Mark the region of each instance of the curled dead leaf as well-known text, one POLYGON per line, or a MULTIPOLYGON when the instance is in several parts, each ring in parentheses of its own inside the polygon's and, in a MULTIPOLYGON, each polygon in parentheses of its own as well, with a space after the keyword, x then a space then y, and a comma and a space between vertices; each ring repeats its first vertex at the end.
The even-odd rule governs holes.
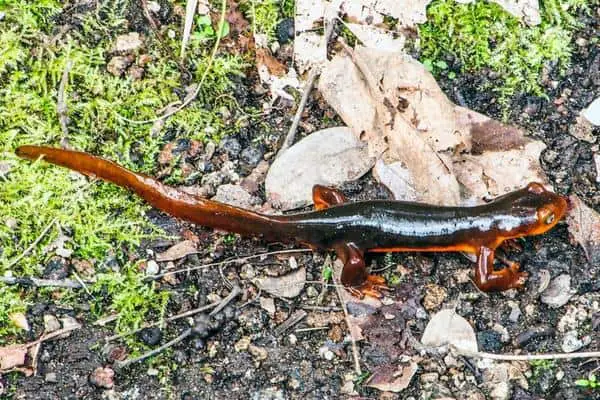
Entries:
POLYGON ((419 366, 414 361, 410 360, 408 363, 395 366, 396 365, 383 365, 376 369, 366 385, 368 386, 383 391, 387 391, 397 393, 407 388, 410 384, 412 378, 415 374, 419 366))
POLYGON ((420 342, 425 346, 430 347, 436 347, 448 345, 454 345, 457 349, 472 352, 477 352, 477 342, 475 333, 473 329, 466 319, 459 315, 453 309, 446 309, 435 314, 431 319, 426 327, 420 342))
POLYGON ((258 280, 258 286, 266 292, 279 297, 289 298, 293 298, 299 295, 305 286, 306 278, 306 268, 301 267, 285 275, 277 277, 266 277, 258 280))
POLYGON ((185 240, 174 245, 165 251, 156 255, 156 261, 160 262, 177 260, 187 256, 187 255, 199 253, 198 252, 196 245, 193 241, 189 240, 185 240))
POLYGON ((571 206, 566 218, 569 231, 574 241, 582 247, 588 260, 592 265, 596 265, 600 264, 600 214, 588 206, 576 196, 574 194, 568 198, 571 206))

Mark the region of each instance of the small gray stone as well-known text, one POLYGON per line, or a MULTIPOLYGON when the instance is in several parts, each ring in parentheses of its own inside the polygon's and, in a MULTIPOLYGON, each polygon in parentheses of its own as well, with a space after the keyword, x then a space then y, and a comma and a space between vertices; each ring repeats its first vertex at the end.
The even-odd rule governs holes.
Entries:
POLYGON ((223 203, 232 205, 243 208, 250 208, 255 205, 259 203, 258 199, 247 192, 239 185, 226 184, 218 187, 216 195, 213 200, 223 203))
POLYGON ((115 373, 111 368, 107 367, 97 367, 90 376, 89 380, 91 384, 95 386, 100 388, 111 389, 114 385, 114 377, 115 373))
POLYGON ((56 383, 58 382, 58 378, 56 373, 54 372, 47 372, 45 376, 45 381, 49 383, 56 383))
POLYGON ((61 325, 58 319, 53 315, 49 314, 45 314, 43 317, 44 323, 44 333, 48 333, 56 331, 60 329, 61 329, 61 325))
POLYGON ((143 42, 141 37, 138 32, 129 32, 129 33, 121 35, 117 37, 115 42, 114 51, 123 53, 136 51, 143 46, 143 42))
POLYGON ((145 272, 148 275, 156 275, 160 272, 160 268, 157 262, 153 260, 149 260, 147 263, 147 264, 145 272))
POLYGON ((552 280, 547 289, 541 294, 541 301, 551 307, 558 308, 566 304, 575 293, 576 291, 571 288, 571 280, 570 276, 566 274, 562 274, 552 280))
POLYGON ((241 150, 241 146, 239 142, 236 138, 228 137, 222 139, 219 146, 222 151, 227 154, 232 158, 237 157, 239 153, 240 155, 241 150))
POLYGON ((566 333, 563 339, 561 346, 563 352, 567 353, 574 352, 589 344, 591 342, 591 338, 589 336, 585 336, 579 339, 577 330, 573 330, 566 333))

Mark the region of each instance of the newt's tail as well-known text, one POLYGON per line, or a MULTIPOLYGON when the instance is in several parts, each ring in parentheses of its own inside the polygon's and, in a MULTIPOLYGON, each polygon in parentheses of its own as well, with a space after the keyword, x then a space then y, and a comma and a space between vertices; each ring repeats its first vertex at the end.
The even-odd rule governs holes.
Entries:
POLYGON ((39 146, 22 146, 16 149, 16 154, 20 157, 35 160, 41 157, 48 162, 68 168, 89 176, 96 177, 123 187, 130 189, 153 206, 168 213, 173 216, 204 226, 242 234, 263 237, 268 240, 286 241, 294 238, 287 237, 284 227, 284 219, 265 215, 225 204, 197 197, 166 185, 147 175, 136 173, 105 159, 82 152, 39 146))

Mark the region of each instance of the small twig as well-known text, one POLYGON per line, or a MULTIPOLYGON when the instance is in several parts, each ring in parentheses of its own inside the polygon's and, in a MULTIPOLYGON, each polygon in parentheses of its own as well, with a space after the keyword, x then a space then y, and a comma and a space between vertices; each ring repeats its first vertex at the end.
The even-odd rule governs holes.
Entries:
POLYGON ((170 347, 182 341, 186 338, 191 335, 193 329, 188 328, 181 334, 172 340, 159 347, 148 352, 138 357, 121 361, 118 360, 114 362, 115 369, 120 370, 125 368, 132 364, 137 362, 142 361, 157 354, 170 347))
POLYGON ((183 103, 175 109, 170 111, 163 115, 153 119, 145 120, 132 120, 122 116, 118 113, 116 113, 117 118, 121 119, 130 123, 140 125, 151 123, 168 118, 188 106, 199 94, 204 82, 206 79, 214 61, 221 38, 221 34, 225 21, 226 7, 227 3, 226 0, 222 0, 221 5, 221 12, 215 44, 210 55, 208 63, 198 84, 196 89, 192 95, 187 97, 183 103))
POLYGON ((63 71, 62 77, 59 86, 57 97, 57 112, 63 136, 61 140, 61 144, 64 148, 68 143, 68 139, 69 135, 68 130, 68 120, 66 98, 66 86, 68 82, 69 74, 73 64, 71 60, 68 60, 63 71))
POLYGON ((68 332, 81 328, 81 325, 73 325, 68 327, 57 330, 43 335, 36 340, 19 346, 19 347, 28 348, 32 347, 49 340, 62 335, 68 332))
POLYGON ((299 328, 294 330, 295 333, 303 333, 308 332, 326 330, 330 328, 327 326, 322 326, 324 327, 319 327, 303 328, 299 328))
POLYGON ((50 222, 43 230, 40 234, 20 255, 10 262, 6 269, 9 269, 15 265, 29 253, 43 238, 47 234, 50 229, 56 222, 58 218, 54 217, 50 222))
POLYGON ((38 287, 48 287, 73 288, 80 288, 84 287, 83 282, 77 282, 72 280, 66 279, 59 280, 49 279, 43 279, 27 277, 14 277, 0 276, 0 282, 10 285, 16 285, 38 287))
POLYGON ((315 311, 330 312, 336 312, 343 311, 341 307, 332 306, 326 307, 328 306, 318 306, 302 305, 298 307, 307 310, 315 311))
MULTIPOLYGON (((313 67, 310 72, 306 82, 303 94, 299 103, 291 125, 285 138, 276 156, 276 158, 280 156, 293 144, 301 117, 307 102, 309 96, 313 88, 315 82, 320 73, 320 72, 317 68, 313 67)), ((333 32, 333 28, 334 24, 333 21, 329 21, 325 34, 326 42, 329 42, 333 32)))
POLYGON ((274 331, 275 336, 280 336, 285 332, 305 318, 307 314, 304 310, 297 310, 285 321, 275 328, 274 331))
POLYGON ((347 308, 342 295, 342 289, 340 285, 336 285, 336 291, 338 295, 340 302, 342 308, 345 316, 345 320, 350 334, 351 345, 354 362, 355 373, 359 376, 362 375, 362 372, 360 364, 358 349, 351 325, 347 308))
MULTIPOLYGON (((138 329, 115 335, 105 338, 104 341, 108 343, 108 342, 124 337, 129 336, 147 328, 159 325, 163 322, 169 322, 197 314, 218 306, 222 301, 212 303, 198 308, 181 313, 163 320, 147 323, 138 329)), ((111 316, 112 320, 116 319, 119 316, 111 316)), ((101 322, 103 322, 104 323, 111 322, 105 320, 101 322)))
POLYGON ((142 0, 141 2, 143 13, 146 19, 149 23, 154 31, 160 36, 159 26, 158 25, 156 21, 152 16, 149 9, 148 8, 148 4, 147 0, 142 0))
POLYGON ((153 275, 147 277, 146 280, 156 280, 165 276, 183 272, 189 272, 227 264, 242 262, 248 261, 248 260, 265 256, 293 253, 304 252, 310 252, 313 250, 307 249, 293 249, 289 250, 282 250, 276 251, 257 254, 213 263, 206 264, 190 268, 186 268, 182 269, 165 272, 161 274, 153 275))
POLYGON ((529 354, 522 355, 512 354, 499 354, 475 351, 477 352, 460 349, 452 345, 450 345, 451 350, 455 353, 466 357, 483 358, 501 361, 525 361, 548 360, 591 358, 596 358, 600 357, 600 351, 566 353, 529 354))
POLYGON ((77 281, 89 296, 92 296, 92 294, 88 288, 85 282, 80 278, 76 272, 73 272, 73 275, 77 281))
POLYGON ((234 285, 233 285, 232 289, 228 296, 220 302, 218 306, 213 310, 211 311, 209 315, 212 316, 216 314, 222 310, 224 308, 234 299, 241 293, 241 288, 236 284, 234 285))

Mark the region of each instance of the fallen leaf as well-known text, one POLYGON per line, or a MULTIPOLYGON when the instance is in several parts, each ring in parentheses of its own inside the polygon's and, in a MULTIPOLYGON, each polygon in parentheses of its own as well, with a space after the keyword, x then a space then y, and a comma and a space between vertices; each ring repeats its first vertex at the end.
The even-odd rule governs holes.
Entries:
POLYGON ((446 309, 435 314, 431 319, 426 327, 420 342, 425 346, 430 347, 436 347, 453 344, 457 349, 472 352, 477 352, 477 342, 475 333, 473 329, 466 319, 459 315, 453 309, 446 309))
POLYGON ((570 208, 566 218, 568 226, 569 232, 576 243, 578 243, 583 249, 589 264, 596 265, 600 264, 600 215, 596 211, 589 207, 575 195, 569 196, 570 208))
POLYGON ((577 290, 571 287, 571 277, 567 274, 562 274, 551 280, 548 286, 541 295, 541 301, 549 306, 553 308, 559 308, 566 304, 577 291, 577 290))
POLYGON ((408 363, 396 366, 394 365, 383 365, 377 368, 367 383, 367 386, 383 391, 387 391, 397 393, 407 388, 418 369, 418 365, 414 361, 410 360, 408 363))
POLYGON ((267 297, 260 297, 259 302, 262 309, 268 312, 270 316, 274 315, 276 310, 275 305, 273 298, 267 297))
POLYGON ((305 286, 306 278, 306 268, 301 267, 285 275, 277 277, 267 277, 258 279, 258 286, 266 292, 279 297, 289 298, 293 298, 299 295, 305 286))
POLYGON ((296 67, 301 74, 312 67, 318 67, 326 61, 327 51, 327 44, 324 36, 314 31, 314 26, 322 25, 325 14, 325 5, 323 0, 297 0, 295 3, 295 26, 296 36, 294 40, 294 58, 296 67))
POLYGON ((7 370, 17 367, 23 366, 25 363, 25 358, 27 353, 27 349, 25 346, 13 345, 8 345, 10 346, 0 347, 0 372, 4 372, 7 370))
POLYGON ((9 314, 9 318, 14 325, 19 328, 23 330, 27 331, 31 330, 27 319, 24 313, 20 312, 16 312, 14 313, 9 314))
POLYGON ((376 163, 373 169, 373 175, 378 181, 387 187, 394 196, 395 199, 401 199, 405 201, 417 201, 419 197, 411 180, 412 179, 410 171, 404 166, 402 162, 393 162, 386 164, 383 160, 379 159, 376 163))
POLYGON ((277 77, 281 77, 285 75, 287 71, 286 66, 282 64, 279 60, 272 56, 269 50, 264 48, 257 48, 256 51, 256 64, 258 69, 261 66, 265 66, 270 74, 277 77))
POLYGON ((160 262, 177 260, 187 256, 191 254, 197 254, 198 252, 197 248, 194 242, 190 240, 185 240, 174 245, 165 251, 156 255, 156 261, 160 262))
POLYGON ((347 127, 337 127, 314 132, 291 147, 273 162, 265 180, 265 189, 268 201, 284 210, 292 209, 312 204, 312 187, 316 184, 331 186, 337 186, 344 182, 355 180, 370 170, 375 160, 369 157, 367 146, 353 135, 347 127))

